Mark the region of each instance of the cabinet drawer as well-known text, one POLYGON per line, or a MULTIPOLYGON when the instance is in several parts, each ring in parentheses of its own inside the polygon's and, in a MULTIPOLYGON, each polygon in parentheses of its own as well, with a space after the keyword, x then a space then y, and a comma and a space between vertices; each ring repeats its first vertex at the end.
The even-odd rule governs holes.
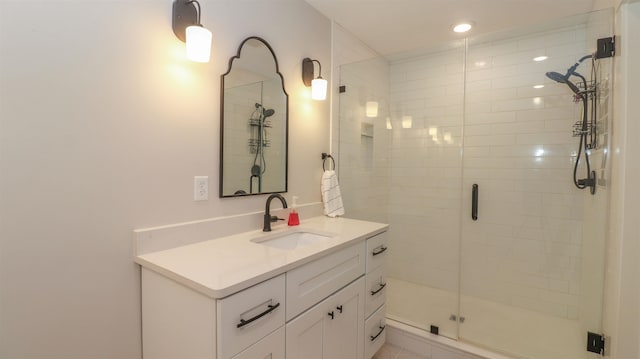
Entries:
POLYGON ((285 327, 283 326, 240 353, 232 358, 235 359, 251 359, 260 358, 281 359, 285 359, 285 327))
POLYGON ((366 240, 367 246, 367 256, 366 269, 368 273, 375 269, 383 265, 387 256, 388 242, 388 232, 384 232, 370 238, 366 240))
POLYGON ((285 324, 285 274, 278 276, 223 299, 217 301, 217 310, 218 320, 217 327, 218 359, 224 359, 230 358, 275 330, 285 324))
POLYGON ((370 318, 365 321, 365 359, 370 359, 382 346, 386 340, 385 306, 380 307, 370 318))
POLYGON ((286 277, 286 296, 287 302, 286 317, 288 321, 307 309, 351 282, 365 273, 365 243, 361 242, 287 272, 286 277))
POLYGON ((383 266, 374 270, 366 275, 365 311, 365 317, 368 317, 372 314, 382 305, 383 305, 386 299, 386 276, 385 267, 383 266))

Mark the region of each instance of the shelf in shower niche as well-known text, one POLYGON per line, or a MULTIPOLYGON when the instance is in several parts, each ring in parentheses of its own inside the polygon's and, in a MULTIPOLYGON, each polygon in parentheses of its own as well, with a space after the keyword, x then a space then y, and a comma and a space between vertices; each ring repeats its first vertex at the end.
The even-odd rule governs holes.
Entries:
POLYGON ((361 136, 364 137, 373 138, 374 131, 373 124, 367 123, 362 123, 361 126, 361 136))
POLYGON ((269 121, 265 121, 265 122, 261 124, 259 120, 250 119, 249 121, 249 125, 255 127, 260 127, 260 126, 268 128, 272 127, 271 122, 269 121))

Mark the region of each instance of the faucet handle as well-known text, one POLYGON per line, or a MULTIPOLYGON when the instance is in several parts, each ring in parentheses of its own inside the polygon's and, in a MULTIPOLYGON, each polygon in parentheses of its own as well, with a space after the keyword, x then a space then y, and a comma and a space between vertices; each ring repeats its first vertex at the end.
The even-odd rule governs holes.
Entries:
POLYGON ((281 221, 285 221, 284 220, 283 218, 280 218, 276 216, 271 216, 271 222, 275 222, 279 220, 281 221))

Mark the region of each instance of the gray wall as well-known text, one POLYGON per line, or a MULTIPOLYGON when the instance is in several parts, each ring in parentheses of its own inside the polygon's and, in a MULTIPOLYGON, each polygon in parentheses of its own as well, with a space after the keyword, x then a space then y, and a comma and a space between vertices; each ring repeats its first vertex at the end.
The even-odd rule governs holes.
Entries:
POLYGON ((220 75, 227 71, 228 61, 244 37, 255 35, 265 38, 275 50, 290 98, 290 120, 289 195, 299 195, 301 204, 320 200, 321 152, 329 150, 329 102, 312 102, 300 78, 302 58, 318 58, 330 71, 331 23, 301 0, 202 1, 202 23, 213 32, 212 62, 204 65, 186 61, 183 45, 171 31, 171 1, 13 1, 1 0, 0 5, 0 358, 137 358, 141 357, 139 268, 132 262, 132 229, 263 210, 265 197, 218 200, 219 117, 220 75), (210 199, 204 202, 193 202, 193 179, 194 175, 209 175, 210 199))

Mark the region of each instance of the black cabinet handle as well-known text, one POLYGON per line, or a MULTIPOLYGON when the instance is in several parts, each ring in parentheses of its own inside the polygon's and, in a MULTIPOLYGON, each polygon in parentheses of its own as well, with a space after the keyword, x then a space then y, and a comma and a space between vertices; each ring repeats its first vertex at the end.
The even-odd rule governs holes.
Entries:
POLYGON ((374 256, 381 254, 387 250, 389 248, 382 246, 380 246, 378 250, 374 250, 372 253, 373 257, 374 256))
POLYGON ((374 290, 371 291, 371 295, 373 296, 380 292, 380 291, 384 289, 387 284, 385 283, 381 283, 378 289, 374 291, 374 290))
POLYGON ((334 317, 334 312, 332 311, 328 313, 328 317, 329 315, 333 321, 334 317))
POLYGON ((341 313, 343 312, 343 306, 341 305, 335 308, 341 313))
POLYGON ((379 332, 374 336, 370 336, 370 341, 375 341, 383 332, 386 326, 387 325, 381 325, 383 326, 379 326, 379 332))
POLYGON ((478 193, 479 189, 477 184, 473 184, 472 189, 472 218, 475 222, 478 218, 478 193))
POLYGON ((240 318, 240 323, 237 324, 237 328, 240 328, 256 320, 257 320, 270 313, 280 306, 280 303, 277 303, 273 305, 268 305, 268 309, 265 311, 247 320, 241 319, 240 318))

